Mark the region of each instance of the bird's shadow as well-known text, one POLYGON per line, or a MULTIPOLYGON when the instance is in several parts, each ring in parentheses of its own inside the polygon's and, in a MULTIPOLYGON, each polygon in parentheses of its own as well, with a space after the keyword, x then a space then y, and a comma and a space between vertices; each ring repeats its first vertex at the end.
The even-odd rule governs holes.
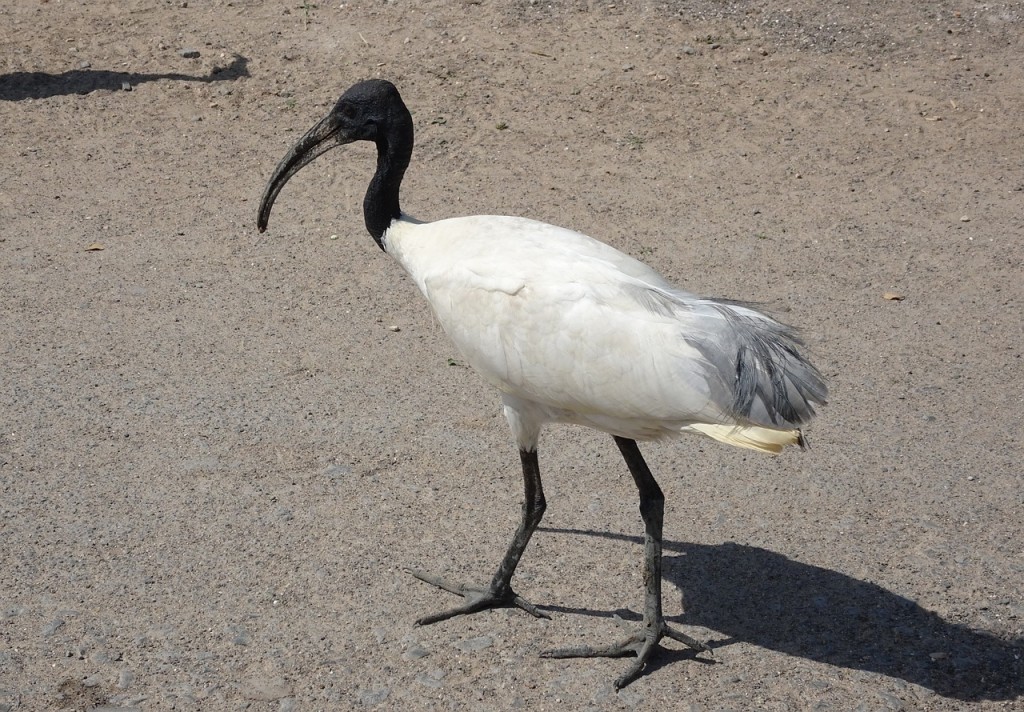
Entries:
MULTIPOLYGON (((910 600, 874 584, 827 569, 798 562, 766 549, 729 543, 710 545, 664 541, 663 577, 681 590, 685 614, 673 619, 682 624, 700 626, 725 634, 728 640, 713 643, 712 648, 739 641, 834 666, 880 673, 931 689, 944 697, 965 701, 1016 699, 1024 695, 1024 639, 1008 639, 947 621, 910 600)), ((601 537, 643 543, 640 537, 573 529, 541 528, 547 532, 601 537)), ((561 610, 605 616, 612 613, 578 609, 561 610)))
POLYGON ((236 54, 231 63, 223 67, 214 67, 208 74, 194 75, 179 73, 141 73, 86 69, 72 70, 57 74, 42 72, 16 72, 0 75, 0 101, 19 101, 27 99, 39 99, 72 94, 87 94, 96 90, 122 90, 126 85, 132 87, 147 82, 165 80, 207 83, 225 81, 231 81, 250 76, 248 69, 248 59, 236 54))

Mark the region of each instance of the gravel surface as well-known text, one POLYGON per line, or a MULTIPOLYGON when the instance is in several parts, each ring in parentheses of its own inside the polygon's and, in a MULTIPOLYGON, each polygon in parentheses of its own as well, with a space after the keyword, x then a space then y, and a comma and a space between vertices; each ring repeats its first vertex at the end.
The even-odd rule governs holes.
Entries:
POLYGON ((1024 381, 1024 4, 945 2, 575 1, 123 2, 13 0, 0 6, 0 300, 0 710, 578 709, 583 710, 1024 710, 1024 486, 1022 480, 1024 381), (363 231, 360 201, 373 166, 372 146, 354 145, 325 157, 290 182, 265 236, 255 233, 255 211, 266 180, 284 152, 353 81, 373 76, 395 81, 416 118, 417 143, 402 205, 422 219, 478 213, 523 215, 579 229, 640 258, 689 291, 755 302, 798 327, 831 385, 831 402, 807 432, 813 449, 770 458, 694 438, 643 447, 666 495, 665 610, 681 629, 712 644, 713 658, 671 647, 642 678, 619 693, 611 688, 626 660, 541 660, 540 650, 615 639, 642 607, 641 532, 635 489, 610 438, 573 427, 550 427, 540 444, 549 511, 516 576, 520 592, 552 614, 549 621, 502 609, 419 628, 412 621, 453 601, 405 573, 410 566, 469 581, 488 580, 519 518, 520 465, 495 393, 462 364, 411 283, 363 231))

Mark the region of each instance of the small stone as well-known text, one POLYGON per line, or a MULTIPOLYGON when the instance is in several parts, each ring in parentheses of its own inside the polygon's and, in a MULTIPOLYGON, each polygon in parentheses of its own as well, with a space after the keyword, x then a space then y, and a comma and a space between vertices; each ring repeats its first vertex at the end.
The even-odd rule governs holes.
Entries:
POLYGON ((244 646, 249 644, 252 638, 250 633, 241 627, 233 626, 228 631, 233 634, 232 643, 236 645, 244 646))
POLYGON ((276 677, 267 679, 251 678, 243 682, 242 695, 247 699, 258 701, 271 701, 291 696, 291 689, 284 677, 276 677))
POLYGON ((340 481, 351 474, 351 467, 341 464, 336 463, 326 467, 323 473, 329 480, 335 482, 340 481))
POLYGON ((400 331, 400 327, 397 325, 390 325, 389 327, 388 325, 388 330, 396 333, 400 331))
POLYGON ((132 91, 132 87, 130 83, 126 81, 125 81, 121 83, 121 89, 128 92, 132 91))
POLYGON ((359 696, 360 703, 367 706, 374 706, 383 702, 390 695, 390 688, 386 687, 382 687, 371 690, 363 691, 359 696))
POLYGON ((435 669, 428 672, 422 673, 416 677, 416 681, 428 687, 437 689, 442 687, 442 681, 445 675, 444 671, 440 669, 435 669))
POLYGON ((185 48, 178 51, 179 56, 191 59, 200 57, 200 53, 198 50, 185 48))
POLYGON ((126 689, 131 685, 134 680, 134 674, 131 670, 125 669, 120 671, 117 684, 118 688, 122 689, 126 689))
POLYGON ((970 222, 971 218, 970 217, 965 215, 960 218, 960 221, 966 223, 966 222, 970 222))
POLYGON ((408 661, 413 661, 427 657, 430 653, 430 651, 420 645, 416 644, 409 647, 403 654, 403 658, 408 661))
POLYGON ((42 632, 43 637, 52 637, 59 629, 65 625, 64 621, 60 619, 55 619, 45 626, 43 627, 42 632))
POLYGON ((79 63, 79 68, 82 69, 88 69, 91 67, 91 63, 87 61, 83 61, 79 63))
POLYGON ((490 647, 493 643, 493 639, 488 636, 481 636, 457 642, 455 647, 464 652, 476 652, 490 647))

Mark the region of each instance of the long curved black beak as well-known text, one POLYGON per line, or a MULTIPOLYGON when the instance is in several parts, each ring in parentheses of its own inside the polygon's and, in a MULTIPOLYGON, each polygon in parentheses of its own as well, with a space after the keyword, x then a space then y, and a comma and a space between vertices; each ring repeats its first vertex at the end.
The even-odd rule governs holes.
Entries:
POLYGON ((340 125, 337 117, 333 111, 315 125, 303 136, 296 143, 278 164, 265 189, 258 211, 257 224, 259 232, 264 232, 268 226, 271 209, 278 195, 288 180, 302 168, 332 148, 352 142, 354 139, 349 137, 340 125))

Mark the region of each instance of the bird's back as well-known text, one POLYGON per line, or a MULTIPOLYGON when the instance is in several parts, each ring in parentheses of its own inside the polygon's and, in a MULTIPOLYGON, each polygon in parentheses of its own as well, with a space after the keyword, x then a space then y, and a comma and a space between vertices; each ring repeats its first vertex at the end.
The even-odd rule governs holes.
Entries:
POLYGON ((411 275, 430 302, 443 328, 475 370, 536 419, 579 423, 625 437, 647 440, 692 430, 737 445, 773 451, 799 439, 798 429, 814 415, 814 405, 824 403, 827 389, 818 371, 797 352, 799 341, 791 329, 746 306, 698 297, 673 287, 649 267, 603 243, 576 232, 521 218, 478 216, 420 224, 397 221, 387 235, 387 248, 411 275))

